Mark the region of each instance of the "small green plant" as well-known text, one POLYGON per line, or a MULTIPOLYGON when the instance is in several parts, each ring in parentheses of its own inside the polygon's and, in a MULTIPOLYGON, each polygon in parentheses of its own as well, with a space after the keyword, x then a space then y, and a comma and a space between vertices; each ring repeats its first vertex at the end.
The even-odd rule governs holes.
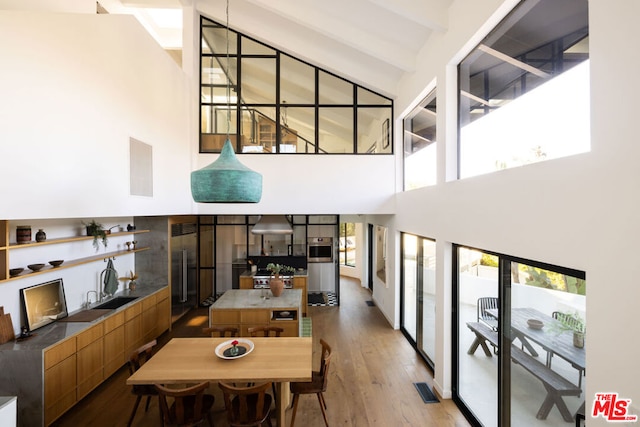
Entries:
POLYGON ((583 334, 586 333, 586 326, 584 318, 576 311, 570 313, 561 312, 557 313, 556 318, 557 322, 553 322, 552 329, 558 333, 569 331, 583 334))
POLYGON ((278 264, 273 263, 269 263, 268 265, 267 263, 266 269, 270 271, 273 275, 278 275, 282 273, 292 273, 296 270, 294 268, 289 266, 278 264))
POLYGON ((94 220, 90 221, 92 222, 82 224, 86 226, 87 235, 94 237, 93 241, 93 245, 98 252, 100 240, 105 247, 106 248, 108 244, 107 232, 104 229, 102 224, 98 223, 94 220))

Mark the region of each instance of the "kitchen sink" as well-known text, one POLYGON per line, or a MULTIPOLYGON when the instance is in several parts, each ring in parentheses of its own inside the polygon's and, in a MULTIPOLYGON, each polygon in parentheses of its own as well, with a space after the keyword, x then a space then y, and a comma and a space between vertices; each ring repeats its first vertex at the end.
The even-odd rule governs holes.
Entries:
POLYGON ((94 309, 115 309, 120 307, 138 298, 139 297, 116 297, 110 300, 91 308, 94 309))

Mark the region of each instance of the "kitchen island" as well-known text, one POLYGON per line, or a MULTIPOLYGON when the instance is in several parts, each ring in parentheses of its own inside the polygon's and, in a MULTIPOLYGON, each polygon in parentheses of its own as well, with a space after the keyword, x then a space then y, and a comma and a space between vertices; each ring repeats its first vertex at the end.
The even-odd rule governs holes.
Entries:
POLYGON ((249 337, 248 328, 257 327, 275 326, 284 329, 282 336, 291 336, 296 337, 301 335, 300 330, 301 325, 300 318, 302 311, 302 297, 303 291, 299 289, 285 289, 279 297, 274 297, 269 290, 257 289, 228 290, 210 307, 209 316, 209 326, 216 327, 233 327, 238 328, 240 337, 249 337))
MULTIPOLYGON (((302 292, 302 300, 301 315, 307 317, 307 306, 308 302, 307 298, 308 278, 307 269, 297 269, 292 277, 292 289, 300 289, 302 292)), ((254 280, 256 273, 246 269, 239 277, 239 285, 240 289, 255 289, 254 280)))

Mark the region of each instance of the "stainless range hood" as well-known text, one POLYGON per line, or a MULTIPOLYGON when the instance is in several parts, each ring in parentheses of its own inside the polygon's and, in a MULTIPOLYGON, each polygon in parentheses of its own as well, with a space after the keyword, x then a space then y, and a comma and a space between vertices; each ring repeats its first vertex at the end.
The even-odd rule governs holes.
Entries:
POLYGON ((285 215, 263 215, 254 226, 251 232, 254 234, 266 235, 264 234, 293 234, 293 229, 291 224, 285 215))

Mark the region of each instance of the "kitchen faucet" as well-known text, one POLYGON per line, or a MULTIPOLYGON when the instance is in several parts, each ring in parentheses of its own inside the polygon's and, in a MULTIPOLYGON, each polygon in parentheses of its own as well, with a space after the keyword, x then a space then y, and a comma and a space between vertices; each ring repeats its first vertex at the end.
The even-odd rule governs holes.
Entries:
POLYGON ((98 302, 98 295, 97 291, 93 290, 90 290, 87 292, 86 305, 88 308, 90 305, 89 295, 92 293, 94 293, 95 294, 96 302, 98 302))

